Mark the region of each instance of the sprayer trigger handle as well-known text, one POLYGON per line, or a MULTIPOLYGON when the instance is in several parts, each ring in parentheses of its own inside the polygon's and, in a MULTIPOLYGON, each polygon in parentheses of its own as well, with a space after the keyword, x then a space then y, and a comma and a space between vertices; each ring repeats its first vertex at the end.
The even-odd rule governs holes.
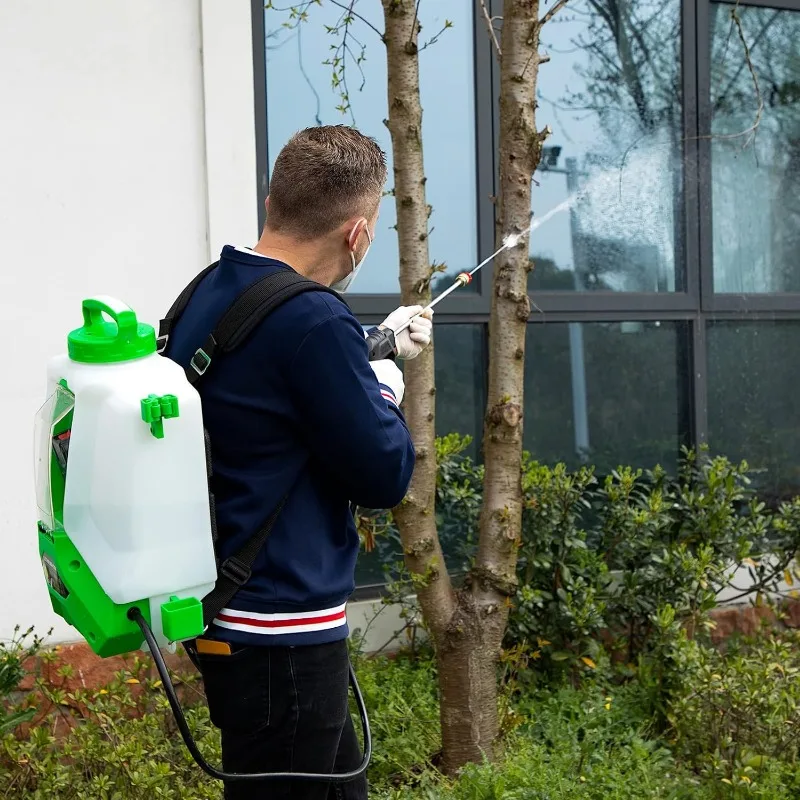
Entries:
POLYGON ((369 360, 374 361, 384 359, 389 359, 394 360, 397 355, 397 349, 394 331, 388 328, 375 328, 366 338, 369 354, 369 360))

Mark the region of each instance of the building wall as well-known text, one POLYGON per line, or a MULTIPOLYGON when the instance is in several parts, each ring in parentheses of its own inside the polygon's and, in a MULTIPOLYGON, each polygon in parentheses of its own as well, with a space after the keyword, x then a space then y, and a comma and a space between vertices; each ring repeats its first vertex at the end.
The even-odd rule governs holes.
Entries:
POLYGON ((17 624, 43 632, 55 625, 52 642, 76 639, 76 633, 51 612, 38 558, 33 473, 33 420, 44 398, 46 359, 65 349, 67 332, 81 324, 80 301, 93 294, 108 293, 130 304, 143 319, 154 325, 195 272, 204 267, 226 241, 251 244, 257 237, 252 37, 249 0, 73 0, 69 3, 4 0, 0 5, 0 290, 0 316, 5 332, 0 418, 5 421, 0 464, 0 535, 4 544, 0 567, 0 638, 8 638, 17 624))

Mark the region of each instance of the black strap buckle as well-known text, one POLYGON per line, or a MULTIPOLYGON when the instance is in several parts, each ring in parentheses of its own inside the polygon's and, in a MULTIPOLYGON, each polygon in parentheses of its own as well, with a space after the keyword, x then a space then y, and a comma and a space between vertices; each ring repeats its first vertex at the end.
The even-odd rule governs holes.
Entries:
POLYGON ((162 353, 165 349, 167 345, 169 338, 169 334, 165 334, 158 337, 156 341, 157 345, 157 353, 162 353))
POLYGON ((235 583, 238 586, 242 586, 250 579, 252 572, 248 566, 235 557, 230 557, 223 562, 220 569, 221 575, 235 583))

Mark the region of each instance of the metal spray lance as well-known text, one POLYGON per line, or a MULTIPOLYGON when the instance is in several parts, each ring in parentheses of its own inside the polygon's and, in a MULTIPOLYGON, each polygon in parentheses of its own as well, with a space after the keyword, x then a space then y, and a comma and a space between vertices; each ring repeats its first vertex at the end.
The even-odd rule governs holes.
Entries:
POLYGON ((468 272, 462 272, 457 275, 452 285, 436 297, 418 314, 406 321, 395 330, 387 328, 379 328, 373 331, 367 338, 367 343, 369 350, 369 360, 373 361, 385 358, 394 358, 397 353, 395 341, 396 335, 408 328, 413 321, 427 311, 434 308, 438 303, 458 288, 468 285, 478 271, 505 250, 515 247, 520 241, 524 234, 516 234, 512 233, 504 237, 502 246, 468 272))

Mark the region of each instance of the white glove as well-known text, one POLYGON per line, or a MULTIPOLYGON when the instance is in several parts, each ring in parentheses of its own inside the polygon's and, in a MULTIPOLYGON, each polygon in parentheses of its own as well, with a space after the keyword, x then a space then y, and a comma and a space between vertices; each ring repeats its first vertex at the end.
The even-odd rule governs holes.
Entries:
MULTIPOLYGON (((432 323, 433 309, 427 309, 423 315, 416 318, 407 328, 397 335, 395 341, 400 359, 408 360, 417 357, 430 343, 432 335, 432 323)), ((413 306, 401 306, 389 315, 380 327, 388 328, 395 330, 408 320, 423 311, 423 307, 419 305, 413 306)))
POLYGON ((381 386, 381 393, 386 400, 398 407, 402 401, 404 394, 404 380, 402 372, 396 364, 390 359, 382 359, 369 362, 381 386), (390 391, 385 391, 387 386, 390 391))

